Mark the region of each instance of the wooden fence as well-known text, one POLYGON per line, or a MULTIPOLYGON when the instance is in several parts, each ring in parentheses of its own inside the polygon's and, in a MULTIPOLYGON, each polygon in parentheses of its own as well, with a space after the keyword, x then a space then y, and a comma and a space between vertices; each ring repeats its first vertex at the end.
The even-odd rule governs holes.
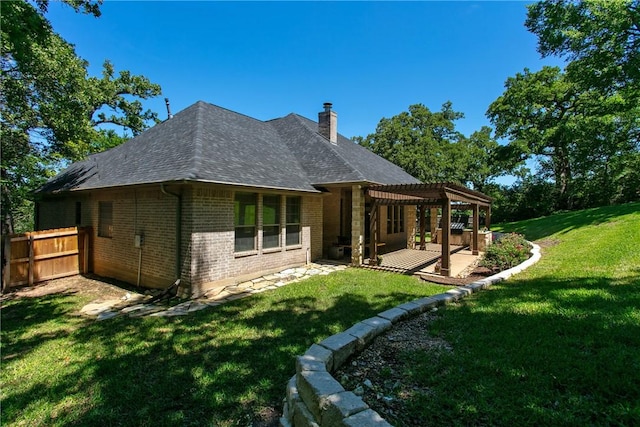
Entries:
POLYGON ((3 246, 3 259, 9 263, 3 269, 3 291, 12 286, 29 285, 47 280, 89 272, 89 255, 91 228, 86 228, 71 227, 69 228, 55 229, 11 235, 4 239, 3 246))

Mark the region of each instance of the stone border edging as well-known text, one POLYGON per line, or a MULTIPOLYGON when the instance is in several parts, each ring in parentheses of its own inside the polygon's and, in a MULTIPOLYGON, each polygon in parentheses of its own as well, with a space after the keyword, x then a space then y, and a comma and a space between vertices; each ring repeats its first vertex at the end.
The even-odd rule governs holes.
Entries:
POLYGON ((312 346, 301 356, 296 356, 296 373, 288 382, 284 402, 283 415, 280 419, 280 426, 285 427, 370 427, 392 426, 365 403, 362 398, 345 389, 332 375, 351 356, 362 351, 366 347, 378 336, 389 329, 396 323, 407 318, 460 299, 505 280, 538 262, 541 257, 539 245, 529 242, 532 246, 531 257, 515 267, 464 286, 451 289, 443 293, 405 303, 380 313, 376 316, 357 323, 343 332, 331 336, 312 346))

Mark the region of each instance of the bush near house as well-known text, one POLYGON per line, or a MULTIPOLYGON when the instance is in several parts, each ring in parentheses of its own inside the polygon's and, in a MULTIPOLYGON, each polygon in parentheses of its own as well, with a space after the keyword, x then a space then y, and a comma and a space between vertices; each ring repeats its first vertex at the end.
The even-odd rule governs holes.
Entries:
POLYGON ((521 234, 511 233, 504 236, 488 247, 482 260, 480 265, 495 271, 500 271, 515 267, 530 257, 530 252, 531 246, 521 234))

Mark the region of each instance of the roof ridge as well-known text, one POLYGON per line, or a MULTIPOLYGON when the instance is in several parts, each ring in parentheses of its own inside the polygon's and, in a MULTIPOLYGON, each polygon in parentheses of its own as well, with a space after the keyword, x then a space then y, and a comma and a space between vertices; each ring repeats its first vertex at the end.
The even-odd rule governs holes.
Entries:
MULTIPOLYGON (((203 105, 211 107, 213 107, 244 117, 260 123, 265 123, 268 121, 261 120, 243 113, 238 112, 212 103, 201 100, 192 105, 203 105)), ((268 120, 269 121, 273 119, 268 120)))
POLYGON ((305 117, 298 114, 292 113, 296 118, 299 121, 310 131, 314 134, 314 137, 322 138, 323 141, 328 142, 328 146, 335 155, 347 166, 348 166, 355 175, 363 181, 366 181, 366 179, 362 173, 337 150, 337 146, 339 142, 340 137, 347 141, 352 142, 342 134, 338 133, 338 142, 332 143, 318 132, 310 128, 304 121, 313 122, 313 121, 305 117))
POLYGON ((198 172, 201 166, 201 156, 203 148, 203 140, 202 136, 204 124, 203 123, 203 107, 205 103, 203 101, 199 101, 195 104, 197 108, 195 120, 196 128, 194 131, 194 153, 192 169, 189 178, 196 179, 198 178, 198 172))
MULTIPOLYGON (((290 113, 285 116, 280 118, 270 119, 266 121, 261 122, 271 127, 285 147, 289 147, 288 141, 282 138, 282 136, 277 127, 273 126, 276 121, 285 119, 290 116, 296 116, 296 113, 290 113)), ((309 178, 309 174, 306 168, 301 164, 300 159, 296 156, 293 157, 300 170, 308 180, 310 183, 311 181, 309 178)))

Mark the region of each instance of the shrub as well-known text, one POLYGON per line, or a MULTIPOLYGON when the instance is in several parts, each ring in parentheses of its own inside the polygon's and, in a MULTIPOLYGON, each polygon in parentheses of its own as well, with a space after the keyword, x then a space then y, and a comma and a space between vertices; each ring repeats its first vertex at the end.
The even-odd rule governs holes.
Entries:
POLYGON ((480 265, 494 270, 500 271, 508 269, 517 265, 529 258, 531 246, 521 234, 512 233, 504 236, 488 247, 482 260, 480 265))

